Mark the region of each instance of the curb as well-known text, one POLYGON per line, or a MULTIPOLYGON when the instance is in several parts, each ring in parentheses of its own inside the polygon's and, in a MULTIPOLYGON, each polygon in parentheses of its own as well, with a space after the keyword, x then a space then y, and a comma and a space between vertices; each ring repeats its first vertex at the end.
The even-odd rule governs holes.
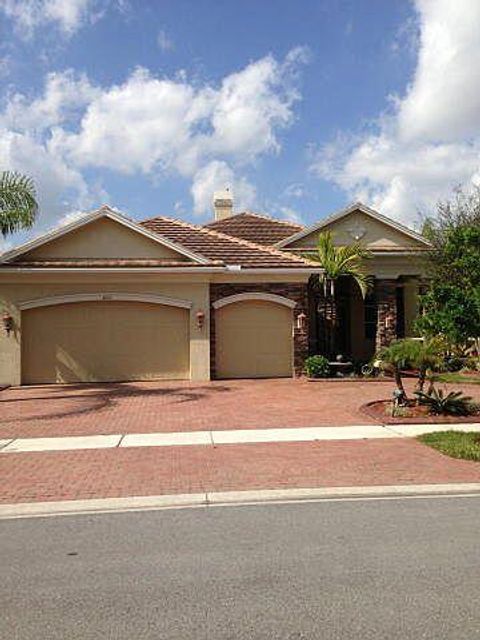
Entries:
POLYGON ((0 520, 10 519, 74 515, 116 513, 140 511, 217 506, 252 505, 299 502, 373 499, 382 499, 460 496, 480 496, 480 483, 454 483, 449 484, 397 485, 283 489, 219 492, 209 492, 193 494, 179 494, 155 496, 139 496, 116 498, 101 498, 95 499, 9 504, 0 505, 0 520))

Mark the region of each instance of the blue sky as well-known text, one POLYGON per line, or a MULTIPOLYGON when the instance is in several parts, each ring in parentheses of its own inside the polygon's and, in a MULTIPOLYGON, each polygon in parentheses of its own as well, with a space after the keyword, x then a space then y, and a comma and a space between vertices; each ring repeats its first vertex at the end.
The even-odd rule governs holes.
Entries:
POLYGON ((409 224, 418 223, 418 211, 427 212, 457 184, 472 185, 479 175, 479 47, 474 26, 480 20, 478 0, 387 0, 241 0, 121 0, 0 0, 0 74, 2 101, 0 115, 0 169, 16 169, 34 175, 42 207, 37 232, 107 201, 137 219, 162 213, 203 223, 211 217, 211 198, 214 188, 232 187, 237 210, 245 208, 311 223, 358 198, 409 224))

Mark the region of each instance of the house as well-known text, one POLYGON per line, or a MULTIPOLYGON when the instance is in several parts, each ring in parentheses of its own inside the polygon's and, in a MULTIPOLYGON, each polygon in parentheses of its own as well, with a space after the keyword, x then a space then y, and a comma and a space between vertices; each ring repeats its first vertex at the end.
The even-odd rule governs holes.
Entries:
POLYGON ((215 222, 200 226, 162 216, 138 223, 106 206, 0 256, 0 306, 3 310, 3 325, 0 329, 0 384, 29 384, 167 379, 207 380, 214 378, 285 377, 300 373, 307 354, 323 351, 327 319, 322 312, 322 292, 316 284, 322 268, 308 257, 315 248, 318 233, 329 228, 340 245, 357 239, 371 249, 374 256, 367 266, 375 280, 373 292, 365 301, 348 279, 339 286, 336 349, 349 356, 366 359, 394 337, 409 334, 416 309, 418 289, 425 274, 422 258, 430 246, 421 236, 361 204, 355 204, 309 228, 253 213, 233 214, 233 203, 229 192, 215 194, 215 222))

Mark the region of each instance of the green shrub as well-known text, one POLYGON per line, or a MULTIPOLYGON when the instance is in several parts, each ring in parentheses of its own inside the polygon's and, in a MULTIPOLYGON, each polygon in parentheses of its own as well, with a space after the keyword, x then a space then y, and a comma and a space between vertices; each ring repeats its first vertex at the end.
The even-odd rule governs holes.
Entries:
POLYGON ((313 378, 327 378, 330 374, 330 367, 328 359, 322 355, 314 355, 306 358, 304 365, 304 370, 308 377, 313 378))
POLYGON ((421 403, 429 406, 430 412, 435 415, 447 415, 468 416, 475 412, 476 408, 472 401, 471 397, 463 395, 462 391, 452 391, 446 394, 440 389, 435 388, 428 394, 421 392, 415 392, 421 403))

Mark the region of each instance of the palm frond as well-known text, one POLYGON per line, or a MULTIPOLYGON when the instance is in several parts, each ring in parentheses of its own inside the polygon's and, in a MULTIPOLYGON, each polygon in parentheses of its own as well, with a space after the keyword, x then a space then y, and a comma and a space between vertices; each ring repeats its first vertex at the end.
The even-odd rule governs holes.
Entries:
POLYGON ((29 177, 16 172, 5 171, 0 174, 0 233, 5 236, 21 229, 27 229, 33 226, 38 210, 35 186, 33 180, 29 177))
POLYGON ((363 261, 371 257, 371 253, 363 246, 358 243, 342 246, 335 246, 331 232, 327 231, 318 235, 317 253, 313 258, 316 262, 320 263, 324 270, 323 279, 334 281, 343 276, 348 276, 352 277, 359 287, 363 297, 366 295, 371 285, 371 280, 364 267, 363 261))

